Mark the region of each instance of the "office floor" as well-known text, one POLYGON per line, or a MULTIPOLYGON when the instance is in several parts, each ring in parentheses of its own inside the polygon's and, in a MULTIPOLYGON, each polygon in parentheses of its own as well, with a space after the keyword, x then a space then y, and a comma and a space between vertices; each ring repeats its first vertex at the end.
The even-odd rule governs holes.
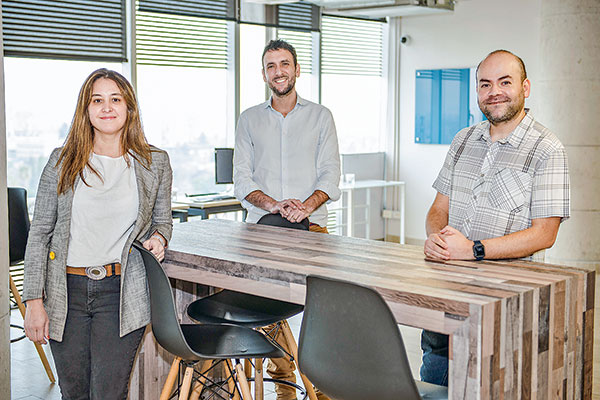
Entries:
MULTIPOLYGON (((58 384, 50 384, 43 367, 32 343, 25 339, 11 344, 11 400, 61 400, 60 391, 58 384)), ((402 332, 409 355, 409 359, 414 375, 418 376, 421 354, 419 343, 420 337, 420 330, 407 327, 401 327, 402 332)), ((288 320, 296 338, 300 329, 301 315, 288 320)), ((277 400, 272 386, 265 384, 265 400, 277 400)), ((17 310, 13 310, 11 314, 11 324, 22 325, 22 318, 17 310)), ((54 372, 56 374, 51 353, 48 346, 44 346, 54 372)), ((19 331, 11 328, 11 337, 18 336, 19 331)))

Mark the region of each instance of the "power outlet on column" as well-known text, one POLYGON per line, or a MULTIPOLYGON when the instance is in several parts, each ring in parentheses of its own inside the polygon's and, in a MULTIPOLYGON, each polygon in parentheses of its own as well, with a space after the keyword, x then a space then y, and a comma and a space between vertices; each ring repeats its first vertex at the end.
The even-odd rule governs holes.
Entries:
POLYGON ((402 212, 398 211, 384 209, 382 213, 382 217, 386 219, 400 219, 402 218, 401 213, 402 212))

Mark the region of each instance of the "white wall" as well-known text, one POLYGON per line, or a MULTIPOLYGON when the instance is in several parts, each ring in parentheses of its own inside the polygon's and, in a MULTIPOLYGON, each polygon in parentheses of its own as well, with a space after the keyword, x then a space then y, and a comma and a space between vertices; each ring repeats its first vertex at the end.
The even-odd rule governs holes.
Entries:
POLYGON ((453 14, 436 16, 406 17, 402 19, 402 35, 409 35, 411 39, 408 45, 401 45, 400 58, 400 180, 406 181, 406 234, 408 243, 425 240, 425 216, 435 196, 435 191, 431 186, 442 165, 449 146, 445 145, 414 144, 415 84, 415 70, 420 69, 453 68, 475 67, 490 51, 502 48, 512 51, 524 60, 532 85, 532 95, 526 104, 535 115, 536 91, 536 78, 539 74, 539 42, 541 0, 462 0, 457 3, 453 14))

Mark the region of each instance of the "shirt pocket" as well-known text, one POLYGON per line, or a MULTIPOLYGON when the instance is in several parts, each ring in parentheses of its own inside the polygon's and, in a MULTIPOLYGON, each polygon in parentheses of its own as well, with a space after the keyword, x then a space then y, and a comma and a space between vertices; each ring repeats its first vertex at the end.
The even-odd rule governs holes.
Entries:
POLYGON ((523 207, 530 197, 530 190, 532 178, 528 173, 508 168, 504 168, 497 172, 494 177, 492 182, 489 199, 491 205, 496 208, 514 212, 523 207))

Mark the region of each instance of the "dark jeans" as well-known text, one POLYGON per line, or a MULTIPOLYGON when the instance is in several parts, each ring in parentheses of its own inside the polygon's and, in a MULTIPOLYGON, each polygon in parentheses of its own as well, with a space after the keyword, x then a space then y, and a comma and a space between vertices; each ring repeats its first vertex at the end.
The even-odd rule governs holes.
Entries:
POLYGON ((67 278, 68 294, 68 313, 62 342, 49 340, 56 367, 62 396, 64 400, 105 399, 127 399, 128 383, 135 355, 145 328, 136 330, 121 338, 119 336, 119 312, 120 276, 113 276, 97 281, 81 276, 68 274, 67 278))
POLYGON ((421 380, 430 383, 444 386, 448 386, 448 336, 443 334, 436 333, 431 331, 423 330, 421 340, 421 346, 423 353, 422 365, 420 370, 421 380))

